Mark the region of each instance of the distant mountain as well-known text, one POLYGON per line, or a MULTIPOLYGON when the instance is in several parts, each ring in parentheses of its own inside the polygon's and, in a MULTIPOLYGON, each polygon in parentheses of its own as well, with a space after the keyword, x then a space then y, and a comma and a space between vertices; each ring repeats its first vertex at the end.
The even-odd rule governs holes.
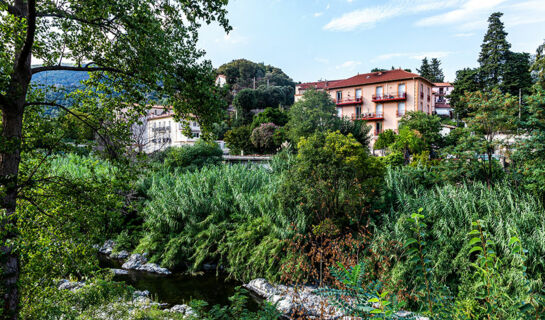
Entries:
POLYGON ((44 85, 48 86, 53 85, 57 87, 63 87, 68 89, 82 87, 81 82, 90 78, 87 72, 71 71, 67 71, 63 70, 61 71, 50 71, 38 73, 32 77, 32 83, 44 85))

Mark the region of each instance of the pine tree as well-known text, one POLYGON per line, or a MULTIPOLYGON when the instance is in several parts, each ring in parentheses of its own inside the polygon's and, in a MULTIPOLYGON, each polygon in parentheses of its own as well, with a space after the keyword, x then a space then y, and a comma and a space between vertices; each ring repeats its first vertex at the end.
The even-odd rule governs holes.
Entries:
POLYGON ((436 83, 439 82, 444 82, 444 74, 441 68, 441 62, 437 58, 433 58, 431 61, 431 70, 432 76, 429 80, 436 83))
POLYGON ((519 96, 519 92, 524 95, 529 94, 534 81, 530 72, 531 65, 529 53, 523 53, 509 52, 507 61, 505 67, 501 89, 503 93, 510 93, 515 96, 519 96))
POLYGON ((537 74, 537 80, 540 85, 545 89, 545 41, 543 44, 538 47, 534 64, 532 65, 531 70, 537 74))
POLYGON ((488 19, 489 24, 488 29, 481 46, 481 50, 478 61, 480 63, 481 75, 484 82, 485 88, 489 89, 503 85, 502 84, 503 78, 505 71, 506 65, 509 55, 510 44, 506 39, 507 33, 504 29, 504 24, 500 19, 504 14, 500 12, 495 12, 488 19))
POLYGON ((422 77, 427 79, 431 81, 433 80, 431 80, 433 76, 431 67, 428 61, 427 57, 426 57, 422 60, 422 64, 420 68, 418 69, 417 67, 417 71, 422 77))

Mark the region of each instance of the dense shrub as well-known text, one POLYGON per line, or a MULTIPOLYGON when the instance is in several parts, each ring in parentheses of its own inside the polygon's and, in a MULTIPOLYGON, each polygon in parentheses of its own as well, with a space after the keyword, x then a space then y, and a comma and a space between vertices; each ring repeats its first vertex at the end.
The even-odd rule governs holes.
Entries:
POLYGON ((223 154, 222 150, 216 143, 199 140, 194 146, 172 147, 165 150, 165 157, 164 162, 165 166, 171 169, 189 170, 190 171, 198 169, 208 165, 216 165, 221 163, 223 154))
POLYGON ((152 261, 158 262, 166 267, 185 265, 191 270, 197 270, 204 263, 217 263, 224 266, 231 275, 239 279, 246 280, 253 277, 266 276, 273 279, 278 277, 278 269, 281 261, 277 258, 284 245, 284 240, 292 236, 292 223, 300 229, 305 229, 306 221, 304 215, 297 211, 289 208, 279 211, 273 196, 276 192, 280 175, 263 168, 235 165, 227 166, 205 167, 199 171, 182 173, 162 171, 155 174, 147 194, 149 199, 143 211, 145 235, 136 250, 150 252, 152 261))
MULTIPOLYGON (((545 212, 541 203, 532 196, 516 190, 509 183, 500 183, 493 187, 489 187, 481 183, 454 185, 447 184, 431 187, 436 176, 427 169, 412 168, 410 175, 405 171, 390 171, 386 179, 388 192, 393 195, 391 212, 386 216, 384 222, 375 235, 375 245, 389 241, 405 242, 411 235, 410 227, 407 223, 408 217, 422 207, 428 222, 426 232, 429 236, 427 249, 435 271, 436 281, 441 284, 446 285, 461 299, 468 296, 477 294, 470 270, 472 261, 469 254, 470 247, 465 240, 473 222, 479 220, 490 235, 490 240, 495 243, 498 256, 503 260, 501 281, 506 293, 516 296, 524 295, 524 280, 519 262, 510 257, 509 239, 513 236, 518 236, 528 251, 528 275, 533 285, 540 286, 543 282, 543 274, 545 266, 541 258, 545 253, 545 222, 542 218, 545 212)), ((391 270, 391 281, 401 281, 406 288, 414 288, 414 266, 412 262, 401 259, 391 270)), ((386 249, 384 254, 401 256, 403 252, 386 249)))
POLYGON ((253 130, 251 136, 251 141, 255 148, 261 153, 271 153, 280 147, 275 142, 274 136, 278 128, 274 123, 264 123, 254 129, 253 130))
POLYGON ((230 153, 234 155, 240 155, 242 151, 247 154, 253 153, 254 149, 253 145, 251 141, 251 136, 252 132, 250 126, 241 126, 232 129, 226 132, 224 139, 228 148, 230 149, 230 153))

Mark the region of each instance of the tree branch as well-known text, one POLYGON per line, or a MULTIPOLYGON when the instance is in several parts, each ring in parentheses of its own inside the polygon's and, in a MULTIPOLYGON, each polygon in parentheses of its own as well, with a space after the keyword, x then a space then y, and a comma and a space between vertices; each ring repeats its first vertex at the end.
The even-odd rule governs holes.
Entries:
POLYGON ((46 106, 51 106, 59 108, 67 112, 75 117, 79 120, 84 124, 93 130, 102 140, 107 148, 110 149, 111 147, 109 144, 107 139, 99 132, 98 128, 97 128, 72 111, 66 107, 62 105, 56 103, 50 102, 28 102, 24 104, 26 105, 25 106, 39 105, 46 106))
POLYGON ((76 71, 97 72, 104 71, 124 74, 124 72, 118 69, 109 67, 89 67, 89 64, 85 66, 64 66, 60 65, 52 66, 45 66, 33 68, 31 71, 33 75, 37 73, 49 71, 76 71))
POLYGON ((18 60, 17 69, 21 69, 25 64, 31 53, 34 42, 36 27, 36 0, 28 0, 28 13, 27 22, 28 26, 27 29, 26 38, 18 60))

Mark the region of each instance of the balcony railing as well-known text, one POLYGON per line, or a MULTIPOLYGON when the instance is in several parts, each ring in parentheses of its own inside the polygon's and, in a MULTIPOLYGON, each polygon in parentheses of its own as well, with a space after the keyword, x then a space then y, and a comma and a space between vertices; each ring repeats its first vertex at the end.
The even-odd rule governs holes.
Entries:
POLYGON ((407 94, 405 93, 401 93, 399 94, 391 94, 377 95, 373 95, 372 97, 372 101, 375 102, 388 102, 399 101, 403 101, 407 99, 407 94))
POLYGON ((361 98, 353 98, 355 99, 351 99, 337 100, 336 105, 339 106, 350 105, 361 104, 363 103, 363 99, 361 98))
POLYGON ((361 114, 353 114, 352 116, 352 120, 362 120, 367 121, 378 120, 382 120, 384 119, 384 115, 381 113, 363 113, 361 114))
POLYGON ((399 117, 403 117, 405 115, 405 111, 401 111, 397 110, 396 112, 396 116, 399 117))
POLYGON ((159 127, 156 127, 152 128, 152 131, 170 131, 170 128, 172 127, 168 126, 163 126, 159 127))

